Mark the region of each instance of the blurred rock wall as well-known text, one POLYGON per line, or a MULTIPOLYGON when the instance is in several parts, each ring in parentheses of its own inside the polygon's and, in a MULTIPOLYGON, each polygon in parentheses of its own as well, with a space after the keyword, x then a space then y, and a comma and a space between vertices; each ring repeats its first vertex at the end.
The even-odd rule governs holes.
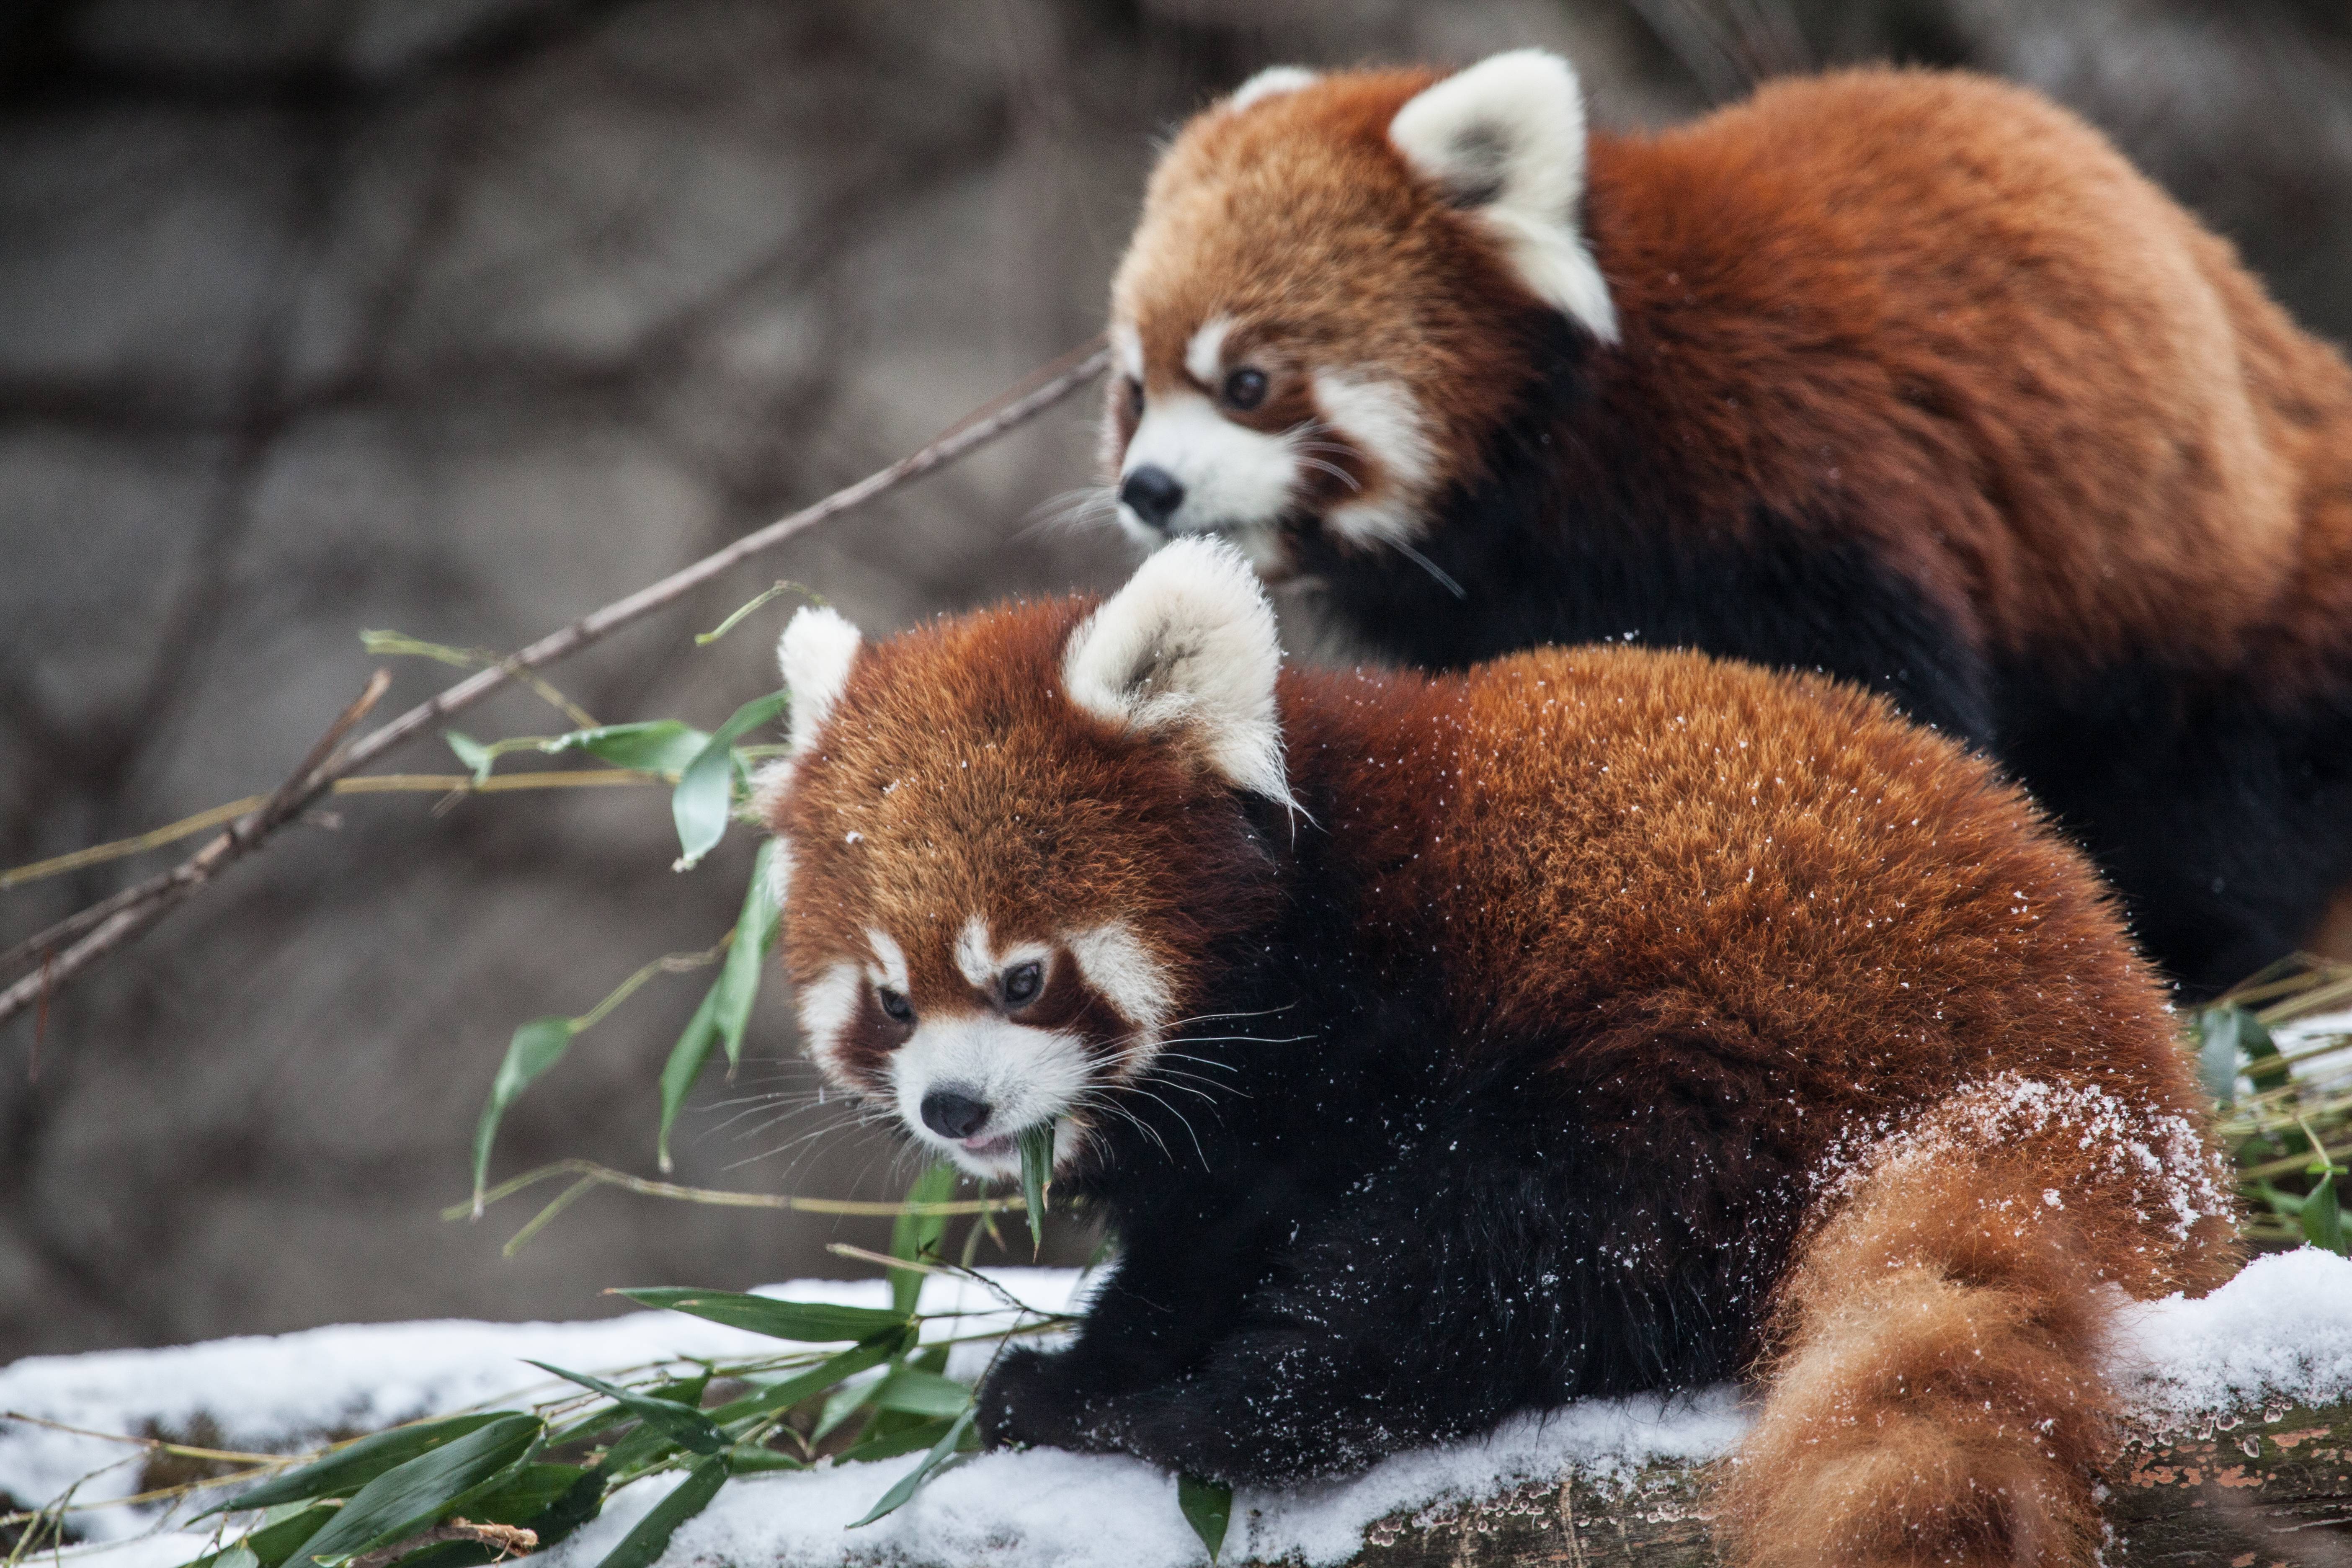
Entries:
MULTIPOLYGON (((49 0, 0 17, 0 867, 135 832, 275 784, 375 666, 356 633, 383 627, 462 647, 509 649, 883 463, 1091 331, 1157 136, 1220 89, 1272 60, 1462 59, 1533 41, 1576 58, 1602 123, 1663 124, 1738 92, 1757 74, 1889 56, 2003 71, 2074 101, 2241 245, 2308 323, 2352 337, 2352 26, 2340 5, 1994 0, 49 0)), ((582 1011, 647 957, 705 946, 730 922, 752 847, 743 834, 682 876, 659 790, 479 796, 440 810, 430 795, 344 797, 31 1020, 0 1030, 0 1356, 404 1316, 583 1316, 614 1282, 727 1286, 845 1268, 824 1242, 880 1243, 878 1226, 592 1195, 511 1262, 498 1251, 528 1206, 467 1226, 436 1218, 466 1189, 467 1140, 508 1032, 525 1017, 582 1011)), ((1117 542, 1058 521, 1090 476, 1090 398, 886 503, 840 521, 551 673, 568 696, 604 721, 675 715, 708 725, 773 683, 768 656, 787 602, 708 649, 690 637, 780 576, 814 585, 872 631, 1005 594, 1115 583, 1129 563, 1117 542)), ((781 996, 766 997, 737 1081, 708 1080, 679 1131, 680 1180, 840 1195, 890 1195, 908 1174, 890 1141, 814 1103, 781 996)), ((508 1120, 499 1173, 575 1153, 650 1172, 656 1071, 704 981, 659 979, 581 1041, 508 1120)), ((163 865, 150 856, 0 893, 0 946, 163 865)), ((524 693, 463 719, 472 734, 553 733, 568 721, 524 693)), ((386 716, 456 674, 404 659, 386 716)), ((454 771, 423 742, 388 766, 454 771)))

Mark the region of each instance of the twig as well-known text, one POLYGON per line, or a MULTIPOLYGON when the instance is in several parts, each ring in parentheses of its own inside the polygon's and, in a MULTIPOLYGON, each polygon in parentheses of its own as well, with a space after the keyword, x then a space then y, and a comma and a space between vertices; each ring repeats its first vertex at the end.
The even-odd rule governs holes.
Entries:
POLYGON ((539 1536, 530 1528, 490 1523, 477 1524, 458 1517, 446 1524, 435 1526, 391 1545, 352 1558, 348 1568, 381 1568, 411 1552, 428 1545, 457 1541, 471 1542, 495 1550, 494 1563, 538 1550, 539 1536))
MULTIPOLYGON (((219 868, 261 845, 301 804, 442 720, 479 702, 525 673, 560 660, 664 606, 761 552, 984 446, 1061 402, 1097 376, 1108 363, 1109 351, 1098 338, 1045 367, 909 456, 768 525, 648 586, 581 617, 488 668, 482 669, 370 732, 329 763, 307 761, 261 811, 241 818, 226 833, 178 867, 97 905, 23 945, 37 952, 70 938, 58 934, 68 928, 87 933, 59 955, 52 976, 28 976, 0 994, 0 1024, 140 933, 205 884, 219 868)), ((313 752, 320 760, 365 710, 356 705, 313 752)))
POLYGON ((258 1465, 278 1466, 290 1462, 289 1457, 209 1448, 176 1444, 162 1438, 103 1432, 81 1427, 14 1410, 0 1411, 0 1419, 19 1422, 65 1433, 137 1447, 184 1458, 258 1465))
POLYGON ((334 775, 327 767, 341 742, 375 705, 391 685, 389 671, 378 669, 361 694, 321 735, 285 783, 259 808, 242 816, 198 853, 150 884, 155 890, 142 900, 126 903, 51 961, 45 957, 43 969, 0 993, 0 1023, 38 998, 44 1003, 82 969, 150 927, 166 912, 205 885, 218 871, 249 852, 331 784, 334 775))
MULTIPOLYGON (((556 1162, 500 1184, 483 1194, 483 1204, 494 1203, 541 1182, 567 1174, 646 1195, 718 1206, 767 1208, 850 1216, 891 1217, 910 1214, 927 1215, 962 1215, 1024 1209, 1025 1201, 1017 1195, 923 1203, 849 1200, 699 1188, 637 1177, 582 1158, 556 1162)), ((472 1199, 444 1208, 442 1218, 451 1221, 468 1217, 475 1212, 472 1199)))

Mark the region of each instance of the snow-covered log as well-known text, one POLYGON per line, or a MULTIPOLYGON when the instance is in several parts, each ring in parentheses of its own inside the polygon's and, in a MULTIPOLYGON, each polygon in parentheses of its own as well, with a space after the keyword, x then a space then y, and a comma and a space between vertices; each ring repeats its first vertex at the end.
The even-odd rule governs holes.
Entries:
MULTIPOLYGON (((2110 1568, 2164 1563, 2265 1568, 2340 1562, 2352 1522, 2352 1260, 2310 1250, 2263 1258, 2210 1298, 2126 1307, 2108 1362, 2139 1431, 2107 1482, 2110 1568)), ((1391 1568, 1710 1563, 1702 1471, 1737 1441, 1744 1418, 1732 1389, 1674 1400, 1591 1401, 1510 1422, 1484 1440, 1397 1456, 1349 1481, 1288 1494, 1236 1496, 1224 1562, 1391 1568)), ((775 1342, 674 1312, 566 1324, 415 1323, 335 1329, 173 1349, 29 1359, 0 1371, 0 1408, 100 1433, 203 1435, 209 1446, 280 1453, 424 1415, 545 1396, 524 1356, 606 1373, 672 1357, 737 1358, 775 1342)), ((740 1479, 677 1532, 663 1563, 670 1568, 780 1568, 854 1563, 886 1568, 1048 1568, 1108 1563, 1122 1568, 1192 1568, 1206 1557, 1178 1509, 1174 1479, 1129 1458, 1040 1451, 978 1455, 940 1473, 904 1508, 863 1529, 850 1529, 918 1457, 740 1479)), ((0 1492, 37 1503, 79 1482, 83 1503, 129 1497, 142 1482, 138 1456, 120 1444, 31 1423, 0 1421, 0 1492)), ((146 1507, 77 1514, 91 1551, 76 1568, 171 1568, 196 1555, 206 1540, 146 1507)), ((598 1520, 540 1559, 550 1568, 590 1568, 656 1504, 668 1482, 660 1477, 616 1493, 598 1520)), ((1024 1300, 1050 1310, 1069 1303, 1076 1279, 1059 1271, 1006 1270, 996 1277, 1024 1300)), ((861 1306, 887 1300, 882 1284, 803 1281, 779 1293, 861 1306)), ((966 1284, 934 1279, 921 1302, 926 1312, 985 1310, 991 1299, 966 1284)), ((976 1373, 986 1347, 965 1344, 950 1368, 976 1373)), ((931 1324, 942 1334, 980 1331, 985 1320, 968 1317, 931 1324)))

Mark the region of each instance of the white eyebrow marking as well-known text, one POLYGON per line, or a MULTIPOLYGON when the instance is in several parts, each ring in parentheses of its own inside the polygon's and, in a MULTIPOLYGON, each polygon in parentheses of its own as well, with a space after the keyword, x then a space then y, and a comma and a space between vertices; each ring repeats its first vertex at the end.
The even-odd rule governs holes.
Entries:
POLYGON ((1145 363, 1139 333, 1133 325, 1124 322, 1115 322, 1109 331, 1118 365, 1122 373, 1139 383, 1143 380, 1145 363))
POLYGON ((796 999, 804 1046, 809 1057, 829 1074, 835 1071, 843 1037, 860 1004, 864 984, 856 964, 841 961, 828 966, 820 975, 799 990, 796 999))
POLYGON ((1185 366, 1189 374, 1204 386, 1214 387, 1222 361, 1223 340, 1234 324, 1230 317, 1220 316, 1211 320, 1197 330, 1186 349, 1185 366))
POLYGON ((1147 1055, 1158 1047, 1171 1004, 1169 977, 1125 921, 1113 921, 1066 935, 1065 940, 1085 979, 1139 1030, 1139 1055, 1147 1055))
POLYGON ((991 983, 997 968, 986 922, 980 914, 972 914, 961 929, 953 953, 959 970, 973 986, 985 989, 991 983))
POLYGON ((909 987, 908 973, 903 951, 890 936, 876 928, 868 928, 866 933, 878 963, 878 970, 869 965, 869 972, 875 980, 905 995, 909 987))

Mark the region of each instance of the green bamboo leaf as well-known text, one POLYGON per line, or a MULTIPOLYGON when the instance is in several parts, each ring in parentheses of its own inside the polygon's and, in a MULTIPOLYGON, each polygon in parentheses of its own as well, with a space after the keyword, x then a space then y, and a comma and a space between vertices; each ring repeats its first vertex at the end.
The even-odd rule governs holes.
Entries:
POLYGON ((669 1140, 677 1117, 719 1038, 716 1016, 721 983, 714 983, 690 1018, 667 1059, 660 1077, 661 1109, 657 1137, 657 1166, 665 1174, 674 1169, 669 1140))
POLYGON ((751 730, 773 721, 789 707, 789 692, 780 691, 745 704, 712 734, 701 751, 683 768, 672 797, 673 818, 682 847, 675 869, 689 869, 722 838, 732 809, 737 763, 732 749, 736 740, 751 730))
MULTIPOLYGON (((945 1215, 902 1212, 894 1221, 890 1251, 892 1256, 913 1262, 935 1256, 948 1220, 945 1215)), ((960 1176, 954 1165, 942 1161, 924 1172, 906 1192, 908 1203, 937 1204, 951 1199, 960 1176)), ((915 1269, 889 1270, 894 1310, 907 1315, 915 1312, 924 1275, 915 1269)))
POLYGON ((715 989, 714 1018, 730 1066, 740 1061, 743 1040, 766 961, 778 939, 782 911, 774 898, 775 889, 772 868, 778 846, 772 838, 761 843, 731 942, 715 989))
POLYGON ((528 1363, 602 1394, 671 1437, 680 1446, 700 1456, 717 1455, 730 1446, 727 1437, 707 1415, 688 1405, 625 1389, 588 1374, 570 1371, 526 1357, 528 1363))
POLYGON ((1027 1218, 1033 1239, 1033 1257, 1041 1247, 1046 1194, 1050 1184, 1055 1125, 1050 1120, 1021 1131, 1018 1142, 1022 1170, 1021 1178, 1027 1218))
POLYGON ((319 1531, 302 1543, 294 1555, 305 1559, 343 1559, 409 1536, 433 1523, 523 1458, 543 1429, 543 1422, 532 1416, 510 1413, 386 1471, 360 1489, 319 1531))
POLYGON ((889 1458, 932 1447, 954 1424, 953 1417, 914 1420, 902 1425, 888 1425, 886 1418, 877 1418, 874 1428, 869 1434, 835 1457, 835 1464, 856 1464, 889 1458))
MULTIPOLYGON (((268 1510, 262 1524, 248 1533, 240 1544, 258 1568, 278 1568, 301 1543, 310 1538, 336 1511, 332 1507, 297 1503, 268 1510)), ((236 1561, 233 1553, 223 1553, 218 1568, 247 1568, 236 1561)))
POLYGON ((566 1017, 542 1017, 520 1026, 514 1032, 477 1126, 473 1145, 474 1211, 479 1217, 491 1151, 499 1123, 509 1107, 531 1083, 562 1058, 577 1031, 575 1021, 566 1017))
POLYGON ((842 1386, 827 1399, 811 1432, 809 1440, 813 1444, 821 1443, 853 1417, 869 1410, 873 1396, 880 1385, 880 1379, 872 1379, 858 1384, 842 1386))
POLYGON ((1208 1552, 1212 1563, 1217 1563, 1229 1527, 1233 1493, 1228 1485, 1181 1474, 1177 1484, 1180 1510, 1208 1552))
POLYGON ((267 1480, 194 1517, 200 1519, 223 1511, 247 1511, 318 1499, 348 1498, 379 1476, 415 1457, 482 1427, 499 1418, 492 1413, 455 1416, 397 1427, 362 1438, 311 1463, 267 1480))
POLYGON ((682 773, 709 742, 710 735, 674 719, 614 725, 572 731, 540 743, 540 751, 552 755, 573 750, 583 751, 616 767, 670 775, 682 773))
POLYGON ((2285 1086, 2293 1072, 2284 1060, 2269 1028, 2253 1011, 2240 1007, 2239 1041, 2246 1073, 2258 1094, 2285 1086))
POLYGON ((894 1368, 881 1382, 871 1400, 877 1408, 932 1417, 954 1417, 971 1404, 973 1394, 971 1386, 940 1373, 907 1367, 894 1368))
POLYGON ((443 738, 453 752, 469 772, 477 784, 487 782, 494 766, 497 754, 490 747, 459 731, 445 729, 443 738))
POLYGON ((2305 1237, 2313 1245, 2340 1254, 2348 1253, 2347 1229, 2334 1176, 2324 1174, 2301 1205, 2299 1219, 2305 1237))
POLYGON ((579 1465, 535 1463, 523 1466, 514 1476, 473 1500, 468 1517, 477 1521, 512 1525, 530 1525, 572 1491, 589 1470, 579 1465))
POLYGON ((932 1446, 923 1461, 890 1488, 869 1512, 847 1528, 856 1529, 872 1522, 901 1507, 925 1481, 955 1454, 965 1434, 972 1428, 976 1412, 968 1407, 961 1415, 950 1423, 932 1446))
POLYGON ((704 1510, 731 1475, 728 1457, 721 1452, 701 1459, 688 1472, 686 1479, 658 1502, 599 1563, 597 1568, 650 1568, 665 1551, 677 1528, 704 1510))
POLYGON ((327 1507, 294 1505, 280 1510, 271 1510, 279 1516, 247 1536, 244 1544, 262 1568, 277 1568, 334 1516, 335 1510, 327 1507))
POLYGON ((860 1342, 906 1327, 906 1316, 886 1310, 790 1301, 752 1295, 676 1288, 635 1288, 614 1292, 648 1306, 678 1310, 733 1327, 772 1337, 808 1342, 860 1342))
POLYGON ((2200 1042, 2198 1059, 2200 1079, 2208 1095, 2224 1111, 2233 1105, 2235 1087, 2240 1064, 2241 1022, 2251 1017, 2236 1006, 2217 1006, 2205 1009, 2197 1016, 2200 1042))
POLYGON ((607 1478, 602 1467, 593 1467, 583 1471, 565 1491, 557 1497, 537 1516, 523 1521, 537 1535, 541 1551, 552 1546, 597 1516, 606 1494, 607 1478))
POLYGON ((851 1376, 894 1358, 905 1346, 913 1331, 912 1325, 899 1325, 890 1331, 835 1355, 804 1372, 762 1386, 708 1413, 713 1420, 733 1435, 740 1436, 753 1423, 775 1412, 791 1408, 851 1376))
POLYGON ((803 1470, 810 1468, 808 1463, 778 1450, 753 1444, 740 1444, 730 1450, 728 1458, 732 1474, 740 1475, 782 1470, 803 1470))

